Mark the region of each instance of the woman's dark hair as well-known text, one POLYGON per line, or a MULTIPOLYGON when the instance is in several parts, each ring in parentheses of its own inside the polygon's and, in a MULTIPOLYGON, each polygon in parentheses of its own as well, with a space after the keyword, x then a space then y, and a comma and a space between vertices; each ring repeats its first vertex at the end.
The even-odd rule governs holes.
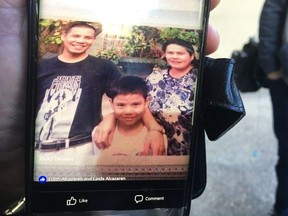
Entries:
MULTIPOLYGON (((191 44, 188 42, 184 40, 177 38, 173 38, 175 39, 170 39, 165 42, 162 46, 162 51, 165 53, 166 50, 168 45, 174 44, 184 47, 186 50, 190 55, 190 56, 194 54, 195 52, 194 48, 193 48, 192 44, 191 44)), ((191 63, 194 67, 197 67, 198 66, 198 62, 196 58, 194 56, 194 58, 191 63)), ((166 58, 165 57, 162 59, 166 61, 166 58)))
POLYGON ((192 44, 191 44, 184 40, 176 38, 168 40, 163 44, 162 49, 162 51, 165 52, 167 48, 168 45, 174 44, 184 47, 190 55, 194 54, 194 52, 195 52, 193 47, 192 44))
POLYGON ((148 88, 144 79, 136 76, 126 76, 122 77, 114 83, 113 82, 113 86, 106 92, 107 96, 113 100, 117 95, 122 94, 120 95, 134 94, 138 94, 142 95, 144 99, 146 99, 148 95, 148 88))

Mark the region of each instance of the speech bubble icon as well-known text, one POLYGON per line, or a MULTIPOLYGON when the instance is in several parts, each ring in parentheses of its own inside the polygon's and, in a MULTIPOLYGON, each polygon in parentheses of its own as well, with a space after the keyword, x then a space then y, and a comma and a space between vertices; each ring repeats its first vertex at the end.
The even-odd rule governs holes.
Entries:
POLYGON ((143 202, 144 198, 143 195, 135 195, 134 199, 136 203, 137 204, 141 202, 143 202))

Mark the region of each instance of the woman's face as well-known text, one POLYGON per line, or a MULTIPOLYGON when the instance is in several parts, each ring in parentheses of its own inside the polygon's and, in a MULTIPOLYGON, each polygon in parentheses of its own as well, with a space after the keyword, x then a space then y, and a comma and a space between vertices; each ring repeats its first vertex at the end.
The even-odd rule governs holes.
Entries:
POLYGON ((190 55, 188 51, 182 46, 175 44, 171 44, 167 46, 165 53, 166 60, 169 65, 174 69, 182 71, 186 70, 189 67, 191 67, 191 63, 194 58, 194 54, 190 55))

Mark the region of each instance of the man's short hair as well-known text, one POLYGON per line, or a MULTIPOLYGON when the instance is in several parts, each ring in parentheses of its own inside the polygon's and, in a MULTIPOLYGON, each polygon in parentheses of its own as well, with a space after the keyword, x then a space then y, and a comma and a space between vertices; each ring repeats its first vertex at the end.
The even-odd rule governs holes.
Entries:
POLYGON ((131 75, 122 77, 114 83, 112 87, 107 91, 107 96, 113 100, 117 95, 118 95, 139 94, 143 96, 144 99, 146 99, 148 95, 148 88, 144 79, 136 76, 129 76, 131 75))
POLYGON ((77 21, 69 23, 66 29, 65 28, 65 33, 68 33, 72 28, 77 27, 84 27, 92 29, 95 33, 95 38, 96 36, 97 31, 96 28, 94 26, 86 22, 80 21, 77 21))

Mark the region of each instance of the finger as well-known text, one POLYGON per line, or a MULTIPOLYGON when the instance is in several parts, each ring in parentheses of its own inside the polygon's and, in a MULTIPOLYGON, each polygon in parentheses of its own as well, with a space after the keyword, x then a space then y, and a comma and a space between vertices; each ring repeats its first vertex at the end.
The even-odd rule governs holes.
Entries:
POLYGON ((155 149, 152 148, 152 155, 155 156, 162 155, 161 152, 161 150, 157 148, 155 149))
POLYGON ((220 42, 220 38, 218 32, 213 26, 209 25, 208 28, 206 43, 206 55, 208 55, 216 51, 218 47, 220 42))
POLYGON ((145 142, 144 147, 142 154, 143 152, 143 156, 147 156, 149 154, 150 144, 151 143, 146 143, 145 142))
POLYGON ((101 149, 104 147, 100 144, 99 140, 101 140, 99 138, 100 134, 99 136, 99 131, 96 129, 94 129, 93 135, 93 139, 92 137, 94 144, 95 144, 97 148, 101 149))
POLYGON ((210 9, 211 10, 213 10, 220 2, 220 0, 211 0, 210 9))
POLYGON ((108 134, 104 133, 106 132, 100 131, 97 129, 95 131, 94 137, 94 141, 96 145, 99 149, 103 149, 108 147, 108 134))
POLYGON ((165 148, 162 148, 160 145, 160 148, 157 144, 156 146, 152 146, 152 155, 155 156, 164 155, 165 153, 165 148))
POLYGON ((109 132, 104 131, 101 133, 100 142, 102 146, 102 148, 108 148, 109 146, 109 140, 108 142, 109 138, 109 132))
POLYGON ((161 148, 159 151, 159 154, 157 155, 166 155, 166 149, 165 148, 161 148))
POLYGON ((164 148, 162 148, 160 155, 166 155, 166 149, 164 148))

